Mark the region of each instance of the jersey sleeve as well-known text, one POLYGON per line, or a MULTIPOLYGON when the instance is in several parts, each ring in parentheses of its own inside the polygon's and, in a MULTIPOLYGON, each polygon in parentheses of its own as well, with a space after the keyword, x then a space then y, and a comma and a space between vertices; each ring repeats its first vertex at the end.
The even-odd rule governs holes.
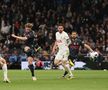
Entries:
POLYGON ((56 31, 55 37, 57 41, 58 38, 58 33, 56 31))
POLYGON ((84 41, 80 39, 79 42, 81 46, 84 46, 85 42, 84 41))
POLYGON ((68 41, 69 37, 67 33, 65 35, 65 39, 67 39, 68 41))
POLYGON ((67 42, 68 47, 71 43, 71 41, 67 33, 66 32, 66 36, 65 37, 67 41, 67 42))

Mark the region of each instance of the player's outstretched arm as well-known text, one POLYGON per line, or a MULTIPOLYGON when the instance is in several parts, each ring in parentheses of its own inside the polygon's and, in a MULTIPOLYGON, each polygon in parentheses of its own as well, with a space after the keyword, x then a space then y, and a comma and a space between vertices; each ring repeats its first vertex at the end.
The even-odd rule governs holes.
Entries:
POLYGON ((85 49, 86 48, 91 52, 93 52, 93 50, 89 45, 85 44, 84 45, 85 49))
POLYGON ((27 40, 27 37, 16 36, 15 34, 10 35, 15 38, 21 40, 25 40, 23 41, 27 40))

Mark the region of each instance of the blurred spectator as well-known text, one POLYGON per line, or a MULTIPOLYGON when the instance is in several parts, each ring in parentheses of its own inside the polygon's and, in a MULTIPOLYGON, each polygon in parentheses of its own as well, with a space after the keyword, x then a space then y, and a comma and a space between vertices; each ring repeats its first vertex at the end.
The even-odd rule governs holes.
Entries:
POLYGON ((9 60, 10 64, 14 64, 18 62, 18 60, 17 51, 13 51, 12 55, 10 55, 9 60))
POLYGON ((27 61, 27 55, 24 53, 23 53, 19 55, 20 61, 20 62, 23 61, 27 61))
POLYGON ((36 65, 36 69, 43 69, 44 65, 43 61, 42 61, 38 59, 37 58, 35 65, 36 65))

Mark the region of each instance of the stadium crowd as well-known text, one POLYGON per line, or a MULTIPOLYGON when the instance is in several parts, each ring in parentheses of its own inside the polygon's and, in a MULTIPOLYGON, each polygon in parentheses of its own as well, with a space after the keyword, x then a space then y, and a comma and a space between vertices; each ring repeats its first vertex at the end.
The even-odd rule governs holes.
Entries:
MULTIPOLYGON (((24 42, 18 40, 11 37, 11 34, 14 33, 17 35, 22 36, 24 31, 24 25, 28 22, 34 23, 33 24, 33 30, 35 31, 36 35, 36 40, 37 42, 42 48, 41 52, 38 55, 41 60, 48 60, 50 59, 49 55, 51 51, 53 43, 54 43, 55 33, 57 30, 57 24, 59 23, 63 23, 65 27, 65 31, 70 35, 72 31, 77 31, 79 35, 83 40, 84 38, 85 43, 89 44, 92 48, 98 51, 105 56, 104 62, 108 62, 108 13, 108 0, 0 0, 0 22, 1 28, 0 41, 0 52, 9 62, 14 63, 12 62, 17 62, 17 63, 27 58, 23 51, 24 42)), ((82 55, 83 54, 87 53, 87 51, 84 47, 81 51, 82 55)))

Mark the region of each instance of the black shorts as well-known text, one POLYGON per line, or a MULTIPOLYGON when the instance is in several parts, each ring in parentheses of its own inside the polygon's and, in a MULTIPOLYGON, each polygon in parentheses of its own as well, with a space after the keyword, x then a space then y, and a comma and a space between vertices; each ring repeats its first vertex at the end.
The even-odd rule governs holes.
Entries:
POLYGON ((78 59, 78 55, 74 55, 73 57, 73 55, 69 55, 68 59, 70 59, 73 63, 75 59, 78 59))
POLYGON ((34 50, 33 49, 29 49, 29 50, 25 52, 28 58, 29 57, 34 57, 35 53, 34 55, 34 50))

